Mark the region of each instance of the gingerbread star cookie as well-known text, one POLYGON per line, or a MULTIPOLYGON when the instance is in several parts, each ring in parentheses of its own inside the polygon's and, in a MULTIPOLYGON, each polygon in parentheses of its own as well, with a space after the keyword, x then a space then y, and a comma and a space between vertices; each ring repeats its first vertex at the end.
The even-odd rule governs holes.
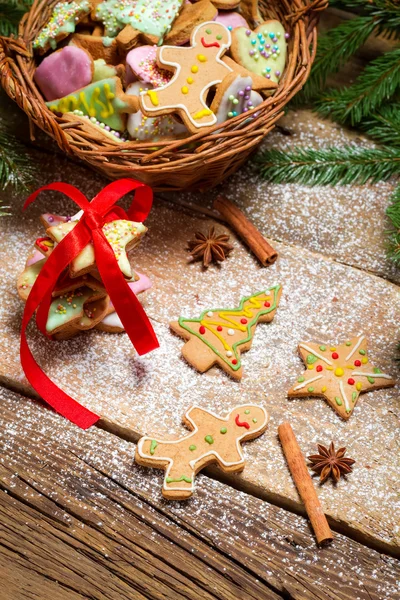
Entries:
POLYGON ((273 320, 278 306, 282 289, 280 284, 242 299, 238 308, 229 308, 207 309, 197 318, 192 319, 180 317, 178 321, 170 323, 170 328, 188 342, 182 347, 182 354, 189 363, 200 372, 205 372, 215 364, 219 366, 229 375, 235 379, 240 380, 242 376, 242 367, 240 354, 251 347, 254 331, 258 322, 268 322, 273 320))
POLYGON ((308 342, 299 344, 299 353, 307 368, 306 372, 299 376, 296 383, 288 392, 289 397, 299 397, 316 396, 325 398, 330 405, 345 421, 351 416, 360 394, 371 390, 395 386, 395 382, 390 375, 382 373, 380 369, 370 363, 367 354, 367 340, 363 334, 334 347, 323 344, 308 342))
MULTIPOLYGON (((126 220, 117 220, 104 224, 103 231, 114 252, 120 268, 125 277, 129 279, 132 278, 132 272, 129 261, 127 257, 127 251, 139 244, 142 236, 146 233, 147 229, 143 224, 126 220)), ((74 260, 70 263, 70 273, 71 277, 77 277, 89 272, 95 270, 95 256, 93 246, 89 243, 74 260)), ((76 225, 78 221, 69 221, 48 228, 46 232, 49 237, 56 242, 60 242, 76 225)))
POLYGON ((245 463, 240 443, 246 440, 254 439, 263 433, 267 427, 269 416, 263 407, 252 404, 246 404, 233 408, 225 419, 197 406, 193 406, 184 416, 183 422, 193 433, 176 440, 164 441, 143 436, 138 443, 135 456, 136 462, 144 466, 165 469, 165 474, 162 492, 164 497, 173 500, 183 500, 189 498, 194 490, 195 475, 202 469, 212 463, 217 463, 224 472, 238 472, 243 470, 245 463))

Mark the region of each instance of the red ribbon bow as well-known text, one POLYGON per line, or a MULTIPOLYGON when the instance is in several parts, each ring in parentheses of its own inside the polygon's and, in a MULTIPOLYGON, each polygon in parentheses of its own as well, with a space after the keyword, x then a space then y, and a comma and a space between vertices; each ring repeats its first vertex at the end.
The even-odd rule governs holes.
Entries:
POLYGON ((157 338, 144 309, 127 283, 119 267, 113 251, 102 230, 105 223, 118 219, 124 219, 140 222, 145 221, 151 209, 153 196, 151 187, 132 179, 121 179, 106 186, 91 202, 74 186, 64 183, 53 183, 42 187, 32 194, 25 202, 24 209, 28 207, 43 190, 53 190, 62 192, 75 202, 84 212, 81 218, 73 228, 54 249, 42 268, 31 290, 26 303, 22 323, 20 353, 22 366, 28 380, 41 397, 58 412, 81 428, 86 429, 95 423, 100 417, 87 409, 64 392, 45 374, 35 360, 29 348, 26 337, 26 327, 37 309, 36 320, 39 329, 46 335, 46 325, 52 297, 52 292, 60 275, 77 255, 92 241, 98 269, 104 285, 127 333, 139 356, 159 347, 157 338), (114 205, 122 197, 135 189, 135 196, 127 213, 120 207, 114 205))

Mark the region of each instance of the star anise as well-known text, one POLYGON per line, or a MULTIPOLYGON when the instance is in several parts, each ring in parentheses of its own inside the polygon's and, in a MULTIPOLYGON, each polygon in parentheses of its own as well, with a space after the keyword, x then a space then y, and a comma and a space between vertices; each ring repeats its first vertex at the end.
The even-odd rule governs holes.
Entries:
POLYGON ((226 234, 216 235, 214 227, 210 227, 209 231, 205 234, 201 232, 195 232, 195 239, 188 242, 188 248, 194 260, 203 260, 203 267, 208 267, 211 262, 222 262, 233 249, 232 245, 228 243, 230 236, 226 234))
POLYGON ((312 464, 311 469, 320 475, 320 482, 321 484, 325 482, 330 475, 336 483, 339 481, 341 475, 347 474, 352 471, 352 465, 356 462, 352 458, 344 458, 346 447, 340 448, 336 453, 333 441, 328 448, 319 444, 318 447, 319 454, 306 457, 312 464))

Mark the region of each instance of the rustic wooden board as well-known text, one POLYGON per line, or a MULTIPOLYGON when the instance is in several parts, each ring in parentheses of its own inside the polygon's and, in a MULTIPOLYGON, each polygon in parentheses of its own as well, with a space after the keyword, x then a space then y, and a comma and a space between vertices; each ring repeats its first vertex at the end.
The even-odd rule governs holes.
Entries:
MULTIPOLYGON (((137 358, 126 336, 91 333, 63 343, 45 342, 32 327, 32 348, 46 371, 56 382, 91 409, 108 418, 107 426, 130 428, 135 432, 171 436, 183 433, 179 420, 193 402, 221 413, 244 400, 264 403, 271 412, 271 424, 263 437, 247 446, 248 465, 242 475, 228 477, 231 484, 294 510, 303 511, 276 438, 276 426, 284 419, 291 420, 304 453, 313 453, 316 442, 329 443, 332 439, 349 447, 349 454, 358 461, 353 475, 334 488, 329 482, 319 491, 322 503, 335 528, 391 553, 399 552, 399 539, 394 508, 398 459, 394 444, 397 431, 398 390, 382 390, 365 396, 348 423, 344 423, 321 399, 288 401, 286 392, 303 367, 296 351, 298 341, 315 338, 325 344, 362 331, 370 335, 372 360, 384 370, 394 375, 400 301, 396 285, 299 248, 277 243, 281 259, 270 269, 262 269, 240 242, 236 241, 234 255, 220 267, 213 267, 203 273, 199 264, 189 264, 184 242, 195 230, 208 228, 210 221, 159 200, 148 222, 150 232, 134 255, 134 264, 152 277, 155 285, 147 297, 147 309, 160 340, 161 348, 147 357, 137 358), (243 359, 245 376, 239 385, 216 369, 202 375, 195 372, 180 358, 181 340, 170 333, 167 323, 181 315, 196 316, 205 308, 223 304, 233 307, 243 295, 260 290, 278 281, 285 287, 281 306, 273 323, 258 326, 253 347, 243 359)), ((49 195, 41 198, 21 219, 17 211, 22 199, 15 199, 14 216, 0 220, 0 230, 11 243, 2 246, 0 258, 3 268, 0 341, 4 349, 0 364, 0 375, 15 384, 25 381, 18 359, 19 330, 22 308, 15 289, 15 278, 22 266, 31 243, 41 232, 38 215, 47 209, 56 212, 72 212, 65 200, 49 195)), ((102 186, 89 172, 86 179, 77 182, 85 192, 102 186)), ((60 173, 52 173, 52 178, 57 179, 60 173)))
POLYGON ((306 520, 204 476, 199 476, 196 496, 186 503, 169 503, 160 499, 161 474, 132 464, 135 446, 95 428, 83 433, 53 413, 16 394, 0 389, 0 444, 2 460, 0 466, 0 570, 4 600, 32 599, 77 600, 81 598, 105 599, 178 598, 292 600, 351 600, 395 600, 398 596, 399 563, 395 559, 384 556, 338 534, 330 548, 317 549, 306 520))

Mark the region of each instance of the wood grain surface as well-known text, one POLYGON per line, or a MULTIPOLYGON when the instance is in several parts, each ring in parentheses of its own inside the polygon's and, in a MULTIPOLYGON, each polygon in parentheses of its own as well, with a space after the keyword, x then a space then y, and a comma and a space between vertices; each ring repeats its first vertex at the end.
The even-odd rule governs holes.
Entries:
POLYGON ((162 473, 142 468, 133 463, 134 445, 96 428, 83 432, 53 413, 16 394, 0 389, 0 455, 0 571, 4 600, 40 599, 73 600, 80 598, 107 599, 175 598, 296 600, 352 600, 394 600, 399 596, 396 581, 400 576, 399 561, 382 555, 338 534, 330 548, 316 549, 313 537, 306 520, 204 476, 199 476, 196 497, 185 503, 172 503, 162 500, 159 494, 162 473))

